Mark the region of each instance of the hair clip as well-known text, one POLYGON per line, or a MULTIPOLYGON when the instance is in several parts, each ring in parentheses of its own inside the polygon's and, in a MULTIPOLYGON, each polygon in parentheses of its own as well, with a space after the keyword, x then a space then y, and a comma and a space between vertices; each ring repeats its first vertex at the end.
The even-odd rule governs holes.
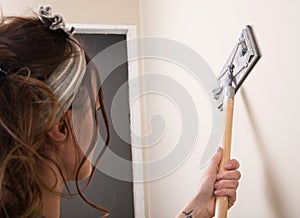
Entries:
POLYGON ((75 27, 67 28, 63 19, 61 15, 57 14, 56 15, 52 15, 52 8, 49 6, 40 6, 38 12, 40 19, 44 24, 47 24, 51 23, 49 27, 47 27, 51 30, 56 30, 60 29, 67 33, 68 34, 73 35, 75 32, 75 27))

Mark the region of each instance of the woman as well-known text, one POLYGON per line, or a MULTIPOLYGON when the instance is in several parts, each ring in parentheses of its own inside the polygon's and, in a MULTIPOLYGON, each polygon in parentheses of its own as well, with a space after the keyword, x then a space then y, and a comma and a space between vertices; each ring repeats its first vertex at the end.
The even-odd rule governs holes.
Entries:
MULTIPOLYGON (((0 24, 0 183, 0 217, 38 217, 55 218, 59 217, 60 198, 62 189, 68 180, 76 181, 78 192, 87 203, 105 213, 105 217, 109 215, 109 211, 91 203, 83 195, 78 185, 78 181, 87 178, 91 179, 94 170, 88 160, 87 156, 92 154, 94 143, 98 135, 97 129, 92 130, 89 136, 84 135, 79 143, 74 129, 74 111, 83 106, 73 104, 74 99, 86 92, 90 93, 87 86, 80 86, 85 76, 85 69, 88 58, 85 54, 83 49, 72 35, 74 29, 66 30, 61 16, 51 16, 51 7, 41 7, 38 14, 30 17, 3 17, 0 24), (78 146, 85 144, 84 153, 78 146)), ((235 160, 228 161, 227 172, 217 175, 217 167, 220 161, 222 152, 220 148, 204 173, 198 191, 193 199, 179 212, 178 217, 213 217, 216 195, 228 195, 231 207, 236 199, 236 190, 240 174, 237 170, 239 163, 235 160)), ((90 108, 89 112, 84 114, 80 125, 84 123, 98 123, 93 111, 100 109, 104 119, 108 133, 107 146, 109 139, 109 130, 100 90, 97 97, 90 96, 84 106, 90 108)))

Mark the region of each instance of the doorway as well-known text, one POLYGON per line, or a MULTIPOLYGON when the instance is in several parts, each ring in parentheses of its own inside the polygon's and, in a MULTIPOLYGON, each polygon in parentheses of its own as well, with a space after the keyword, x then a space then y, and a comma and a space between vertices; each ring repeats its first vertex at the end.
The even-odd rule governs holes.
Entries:
MULTIPOLYGON (((96 170, 95 174, 91 183, 85 192, 84 192, 88 199, 100 206, 110 210, 112 217, 116 218, 120 217, 124 218, 135 217, 141 218, 145 217, 143 184, 118 180, 107 175, 99 170, 96 170)), ((131 161, 136 158, 140 159, 142 155, 135 151, 131 144, 122 140, 114 130, 110 113, 113 99, 115 94, 122 85, 127 84, 127 92, 121 92, 121 99, 123 99, 121 106, 123 112, 116 117, 114 115, 114 122, 119 120, 122 121, 122 126, 126 126, 126 133, 130 139, 131 132, 130 125, 131 121, 131 117, 138 117, 140 112, 134 116, 130 116, 131 112, 129 102, 130 97, 129 92, 130 88, 127 82, 130 75, 130 69, 132 69, 132 63, 124 63, 116 68, 103 82, 104 102, 109 120, 111 134, 111 138, 109 147, 114 153, 122 158, 131 161)), ((106 48, 120 42, 128 39, 128 34, 112 33, 113 34, 102 33, 103 28, 85 28, 80 26, 75 35, 83 42, 90 58, 92 58, 106 48)), ((80 197, 76 196, 69 199, 63 199, 61 203, 61 217, 66 218, 87 217, 92 218, 101 217, 102 213, 88 206, 80 197)), ((119 54, 127 58, 128 48, 124 46, 120 48, 119 54)), ((132 166, 126 169, 126 173, 132 177, 134 182, 134 170, 132 166)), ((112 32, 116 31, 116 28, 112 28, 112 32)), ((140 122, 134 121, 135 125, 140 122)))

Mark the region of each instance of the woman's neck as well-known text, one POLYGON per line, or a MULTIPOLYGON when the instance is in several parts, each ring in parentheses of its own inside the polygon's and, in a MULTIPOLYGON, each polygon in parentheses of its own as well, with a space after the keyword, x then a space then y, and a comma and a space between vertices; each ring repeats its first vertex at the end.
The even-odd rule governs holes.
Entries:
POLYGON ((48 187, 52 187, 51 191, 44 189, 42 192, 42 202, 43 206, 41 215, 46 218, 59 218, 60 216, 60 194, 62 191, 64 184, 63 180, 60 175, 57 169, 53 168, 52 167, 53 171, 49 172, 44 178, 48 178, 44 181, 48 187), (53 172, 55 172, 56 176, 53 176, 53 172))
POLYGON ((48 191, 45 191, 44 195, 43 193, 43 200, 42 198, 43 203, 42 216, 46 218, 59 218, 60 216, 60 196, 59 196, 48 191))

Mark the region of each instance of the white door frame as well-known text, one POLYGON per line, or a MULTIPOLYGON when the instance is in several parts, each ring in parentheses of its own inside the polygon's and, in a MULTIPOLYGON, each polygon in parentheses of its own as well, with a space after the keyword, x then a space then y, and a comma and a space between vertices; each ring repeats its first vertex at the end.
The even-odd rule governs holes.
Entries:
MULTIPOLYGON (((134 96, 139 96, 140 90, 140 84, 138 79, 132 80, 134 78, 138 78, 139 74, 138 68, 138 61, 128 61, 129 99, 130 122, 131 140, 132 145, 142 145, 142 139, 139 137, 134 137, 134 135, 138 135, 142 136, 141 113, 141 109, 140 100, 135 102, 140 105, 133 107, 131 103, 135 101, 134 96)), ((134 25, 113 25, 91 24, 70 24, 70 26, 74 26, 77 33, 90 34, 119 34, 126 35, 126 40, 137 39, 136 26, 134 25)), ((134 208, 135 218, 146 218, 145 211, 144 188, 144 183, 140 181, 138 182, 134 182, 140 180, 140 178, 144 178, 144 173, 141 167, 138 168, 133 164, 133 188, 134 208)), ((144 162, 142 149, 138 148, 135 146, 131 146, 132 154, 132 163, 143 163, 144 162)), ((127 54, 128 58, 137 53, 137 45, 132 47, 132 41, 129 47, 127 43, 127 54)))

